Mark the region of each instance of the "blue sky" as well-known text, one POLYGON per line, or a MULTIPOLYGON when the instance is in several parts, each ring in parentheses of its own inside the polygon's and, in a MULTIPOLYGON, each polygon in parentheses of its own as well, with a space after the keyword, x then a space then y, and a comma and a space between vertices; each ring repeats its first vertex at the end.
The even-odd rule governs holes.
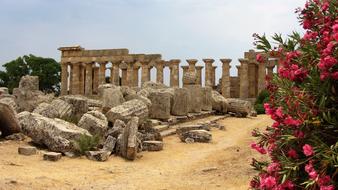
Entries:
MULTIPOLYGON (((304 4, 306 0, 174 0, 0 0, 0 24, 1 28, 0 43, 0 61, 1 65, 19 56, 31 53, 35 55, 60 59, 60 54, 56 49, 61 46, 80 45, 87 49, 122 48, 128 48, 131 53, 161 53, 164 59, 178 58, 184 60, 190 58, 200 59, 210 57, 218 60, 214 65, 220 65, 219 58, 233 58, 231 75, 236 75, 235 65, 239 64, 237 59, 243 56, 243 52, 253 48, 253 43, 252 33, 272 35, 274 32, 287 34, 294 30, 301 31, 294 10, 304 4)), ((221 75, 218 70, 217 76, 221 75)))

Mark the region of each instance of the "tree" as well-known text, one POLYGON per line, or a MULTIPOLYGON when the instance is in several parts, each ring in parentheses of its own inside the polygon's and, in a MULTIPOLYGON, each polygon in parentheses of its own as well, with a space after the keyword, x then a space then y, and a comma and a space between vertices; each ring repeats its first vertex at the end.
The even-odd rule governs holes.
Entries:
POLYGON ((3 65, 6 71, 0 71, 0 86, 4 86, 8 87, 10 92, 12 92, 13 88, 18 87, 21 77, 25 75, 33 75, 39 77, 39 87, 41 91, 48 92, 54 92, 58 94, 60 90, 60 71, 61 69, 60 64, 53 59, 49 58, 38 57, 31 54, 29 55, 24 55, 23 57, 19 57, 15 60, 9 62, 3 65))
MULTIPOLYGON (((337 188, 338 182, 338 56, 338 0, 309 0, 303 9, 298 10, 300 22, 307 33, 303 36, 295 32, 286 39, 282 39, 281 35, 274 35, 273 40, 277 44, 274 48, 265 36, 254 35, 257 48, 279 58, 280 67, 277 73, 269 83, 267 88, 270 94, 269 102, 264 105, 265 111, 275 122, 264 131, 255 130, 252 135, 258 138, 258 142, 250 144, 252 148, 263 154, 268 154, 270 158, 268 163, 253 159, 252 165, 259 173, 250 183, 252 189, 276 190, 301 189, 308 189, 333 190, 337 188)), ((257 55, 257 61, 264 60, 261 55, 257 55)))

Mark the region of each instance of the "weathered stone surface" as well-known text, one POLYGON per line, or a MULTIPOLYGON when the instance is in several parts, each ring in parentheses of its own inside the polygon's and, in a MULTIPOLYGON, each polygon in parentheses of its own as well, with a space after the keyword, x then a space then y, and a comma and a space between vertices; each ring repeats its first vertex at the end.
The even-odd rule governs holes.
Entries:
POLYGON ((102 136, 107 132, 108 128, 108 123, 107 119, 105 115, 98 111, 92 111, 88 112, 82 116, 77 126, 87 130, 88 131, 93 135, 97 135, 102 136))
POLYGON ((33 113, 36 113, 41 115, 45 117, 51 118, 55 118, 59 117, 59 113, 58 110, 54 109, 56 108, 50 104, 46 103, 42 103, 38 105, 37 108, 34 109, 33 113))
POLYGON ((92 99, 88 98, 87 100, 88 104, 88 107, 102 107, 103 106, 103 102, 100 100, 92 99))
POLYGON ((20 133, 15 133, 11 135, 5 137, 6 140, 21 141, 25 140, 26 138, 26 136, 24 134, 20 133))
POLYGON ((217 111, 219 113, 223 113, 221 114, 227 113, 227 102, 225 98, 220 94, 216 91, 212 91, 212 109, 217 111))
POLYGON ((139 141, 138 140, 137 135, 139 118, 137 117, 132 117, 125 127, 121 136, 119 140, 120 148, 119 146, 120 155, 125 158, 129 160, 135 160, 137 155, 139 145, 138 144, 139 141))
POLYGON ((115 147, 117 140, 118 139, 112 136, 108 136, 105 141, 104 143, 103 150, 113 153, 111 152, 114 152, 115 147))
POLYGON ((252 117, 257 117, 257 112, 255 110, 251 110, 250 115, 252 117))
POLYGON ((146 81, 148 82, 144 82, 142 85, 142 88, 158 89, 162 89, 167 88, 169 87, 167 86, 162 83, 158 83, 151 81, 146 81))
POLYGON ((91 160, 103 162, 108 160, 111 153, 111 152, 104 150, 101 150, 97 151, 87 151, 86 153, 86 157, 91 160))
POLYGON ((64 119, 67 120, 70 118, 71 118, 73 111, 73 106, 65 101, 60 99, 56 99, 51 102, 51 107, 53 107, 56 111, 57 109, 58 114, 58 118, 64 119))
POLYGON ((143 141, 142 145, 143 149, 143 150, 152 151, 158 151, 163 150, 163 142, 161 141, 143 141))
POLYGON ((33 76, 25 75, 27 76, 23 76, 20 80, 19 84, 19 88, 22 89, 30 91, 34 91, 39 90, 39 80, 38 76, 33 76))
POLYGON ((43 159, 47 161, 57 161, 61 159, 62 158, 62 154, 61 153, 53 152, 47 152, 43 154, 43 159))
POLYGON ((185 88, 188 89, 189 94, 188 101, 188 108, 189 112, 196 113, 197 113, 201 112, 202 104, 202 91, 200 85, 186 85, 185 88))
POLYGON ((47 146, 49 150, 59 152, 71 152, 75 150, 74 142, 79 139, 82 135, 86 135, 91 136, 88 131, 77 126, 71 123, 56 118, 54 119, 44 117, 38 114, 26 112, 22 112, 18 114, 18 119, 21 126, 22 133, 30 137, 35 143, 45 145, 47 146))
POLYGON ((154 89, 148 88, 144 88, 137 92, 137 95, 140 95, 144 97, 148 97, 151 91, 155 90, 154 89))
POLYGON ((25 156, 33 155, 37 153, 37 148, 32 146, 20 146, 18 149, 18 153, 22 155, 27 155, 25 156))
POLYGON ((195 141, 193 142, 198 142, 207 143, 211 141, 212 139, 212 134, 209 132, 205 130, 192 130, 179 134, 179 137, 182 142, 185 142, 187 138, 193 139, 195 141))
POLYGON ((150 100, 145 96, 144 96, 137 94, 129 94, 131 95, 127 95, 125 98, 126 101, 131 101, 129 100, 137 99, 142 101, 148 106, 148 110, 152 104, 150 100))
POLYGON ((183 88, 174 88, 174 92, 173 103, 171 109, 171 113, 172 115, 183 116, 187 115, 189 110, 188 109, 188 103, 189 93, 187 89, 183 88))
POLYGON ((16 112, 18 111, 18 107, 15 101, 15 98, 13 97, 2 97, 4 98, 0 98, 0 103, 3 103, 11 106, 14 111, 16 112))
POLYGON ((78 96, 65 96, 61 98, 69 104, 72 105, 72 116, 75 121, 78 121, 82 116, 84 114, 88 112, 88 104, 87 99, 86 97, 78 96))
POLYGON ((243 117, 245 117, 250 113, 252 109, 252 105, 251 102, 244 100, 231 98, 227 98, 229 99, 226 99, 227 107, 227 111, 239 114, 243 117))
POLYGON ((114 89, 118 87, 112 84, 102 84, 98 86, 98 93, 99 97, 102 97, 105 89, 107 89, 111 88, 114 89))
POLYGON ((13 91, 13 95, 17 98, 15 99, 17 106, 18 104, 18 112, 24 111, 28 111, 30 112, 34 110, 38 105, 44 102, 48 103, 52 101, 55 95, 51 94, 46 95, 42 92, 37 90, 32 90, 18 88, 14 88, 13 91))
POLYGON ((20 132, 20 125, 17 118, 16 117, 16 113, 11 106, 3 103, 0 103, 0 126, 1 136, 5 137, 6 136, 11 135, 11 134, 20 132))
POLYGON ((177 128, 176 131, 177 134, 181 134, 192 130, 205 130, 210 131, 210 126, 206 124, 197 124, 195 125, 184 125, 177 128))
POLYGON ((132 94, 136 94, 136 91, 131 88, 127 86, 121 86, 119 87, 124 97, 125 97, 132 94))
POLYGON ((108 136, 112 136, 113 137, 118 138, 119 135, 123 133, 123 127, 124 129, 126 125, 122 120, 116 119, 118 120, 115 120, 113 127, 108 129, 107 133, 106 133, 105 137, 108 138, 108 136))
POLYGON ((0 97, 2 95, 9 94, 8 88, 6 87, 0 87, 0 97))
POLYGON ((147 106, 143 101, 135 99, 133 100, 132 100, 125 102, 121 105, 114 107, 107 112, 106 114, 108 121, 112 122, 114 123, 116 119, 119 119, 125 122, 127 122, 134 116, 139 117, 140 123, 142 123, 144 122, 147 117, 148 119, 149 111, 147 106))
POLYGON ((110 110, 110 109, 114 107, 122 104, 125 100, 121 91, 119 88, 107 88, 103 90, 102 101, 103 103, 102 108, 103 106, 103 111, 106 112, 110 110))
POLYGON ((205 87, 201 89, 202 91, 202 108, 200 108, 204 111, 211 111, 212 109, 212 88, 210 87, 205 87))
POLYGON ((149 98, 152 104, 151 105, 149 111, 149 117, 155 119, 163 119, 161 120, 169 119, 170 117, 171 106, 170 101, 170 94, 167 92, 158 91, 154 91, 149 94, 149 98))
POLYGON ((197 76, 196 72, 185 72, 183 76, 183 82, 184 86, 187 85, 195 85, 197 82, 197 76))

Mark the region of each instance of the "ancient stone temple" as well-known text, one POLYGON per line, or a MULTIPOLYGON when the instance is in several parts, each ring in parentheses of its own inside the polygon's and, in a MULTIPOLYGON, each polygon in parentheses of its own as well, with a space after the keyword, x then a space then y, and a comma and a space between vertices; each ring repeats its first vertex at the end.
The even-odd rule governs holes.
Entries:
MULTIPOLYGON (((75 95, 79 94, 89 96, 97 94, 99 85, 110 83, 119 86, 123 86, 136 87, 145 82, 150 81, 150 71, 153 67, 156 71, 156 83, 164 83, 164 69, 167 67, 170 71, 170 87, 180 87, 180 75, 179 71, 181 60, 177 59, 163 60, 161 54, 130 54, 128 49, 116 49, 86 50, 79 46, 72 46, 70 47, 60 47, 61 55, 61 95, 71 94, 75 95), (110 74, 106 73, 110 69, 110 74)), ((277 62, 275 59, 268 58, 265 54, 265 62, 259 64, 256 60, 257 52, 252 50, 244 53, 244 58, 239 59, 240 65, 236 66, 238 70, 238 77, 230 77, 231 59, 220 59, 222 73, 219 86, 219 91, 225 98, 240 98, 244 99, 257 97, 260 91, 265 88, 265 76, 273 76, 273 70, 277 62)), ((207 58, 200 62, 196 59, 186 59, 186 65, 181 66, 183 70, 183 76, 187 73, 191 73, 196 79, 195 84, 202 86, 202 71, 204 68, 204 83, 206 87, 210 87, 216 89, 216 79, 215 74, 217 70, 214 59, 207 58), (204 63, 204 66, 199 64, 204 63)), ((182 81, 184 88, 186 84, 182 81)))

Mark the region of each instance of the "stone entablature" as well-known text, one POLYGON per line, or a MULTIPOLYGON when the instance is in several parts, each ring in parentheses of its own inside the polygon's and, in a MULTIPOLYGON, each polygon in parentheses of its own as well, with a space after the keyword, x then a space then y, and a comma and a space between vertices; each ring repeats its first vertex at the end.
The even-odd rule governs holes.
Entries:
MULTIPOLYGON (((135 87, 139 86, 139 77, 141 80, 141 84, 150 80, 150 69, 156 68, 156 82, 163 83, 164 77, 164 67, 170 68, 170 87, 179 87, 179 70, 181 59, 162 60, 161 54, 129 54, 129 49, 114 49, 92 50, 86 50, 80 46, 73 46, 71 47, 62 47, 58 49, 61 53, 61 95, 72 94, 80 94, 90 96, 98 93, 98 85, 106 83, 106 70, 110 70, 109 82, 115 85, 135 87), (139 75, 139 69, 141 69, 141 78, 139 75), (111 67, 106 66, 110 63, 111 67)), ((240 65, 237 65, 238 77, 230 77, 231 59, 220 59, 222 66, 222 73, 219 90, 224 97, 229 98, 255 98, 265 87, 265 80, 266 76, 272 77, 274 68, 277 64, 276 58, 270 58, 264 53, 265 61, 259 64, 256 60, 257 51, 251 50, 244 53, 244 58, 239 59, 240 65)), ((202 85, 202 69, 204 69, 204 80, 205 86, 215 88, 215 75, 217 67, 213 65, 216 60, 208 58, 200 61, 196 59, 186 59, 188 66, 180 66, 183 70, 183 77, 187 74, 188 78, 192 76, 196 78, 196 85, 202 85), (204 66, 199 64, 204 62, 204 66)), ((183 80, 183 87, 185 85, 183 80)))

